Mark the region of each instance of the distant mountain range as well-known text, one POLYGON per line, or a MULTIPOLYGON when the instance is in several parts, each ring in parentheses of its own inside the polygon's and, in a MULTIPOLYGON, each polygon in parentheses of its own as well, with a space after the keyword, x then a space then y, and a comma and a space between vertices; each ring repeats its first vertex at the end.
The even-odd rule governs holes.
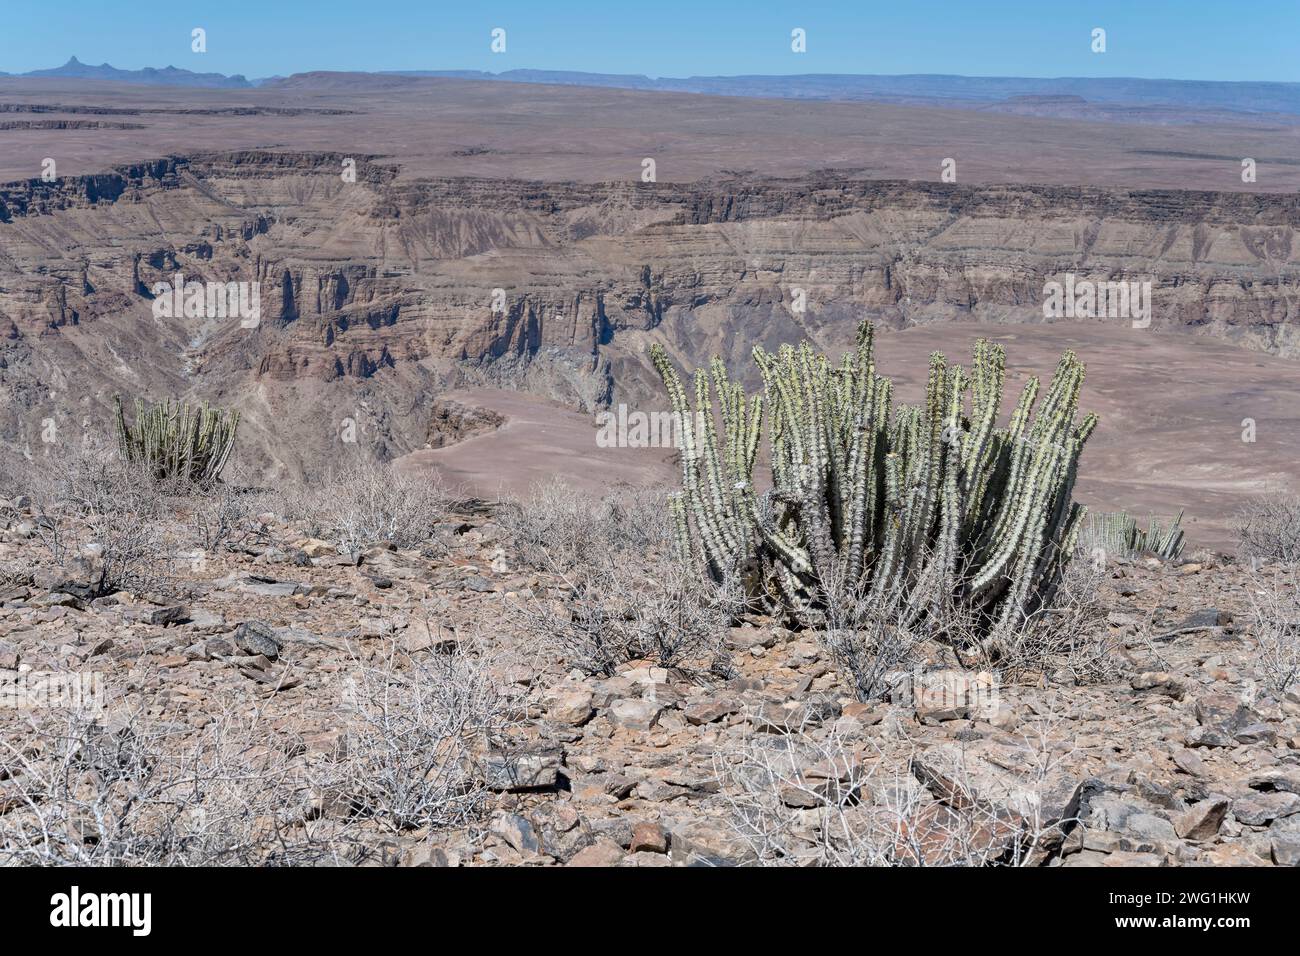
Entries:
POLYGON ((0 76, 14 76, 36 78, 72 78, 138 84, 217 88, 250 88, 256 85, 241 75, 228 76, 218 73, 199 73, 170 66, 160 69, 150 67, 139 70, 120 70, 106 63, 96 66, 82 63, 74 55, 62 66, 19 74, 0 73, 0 76))
POLYGON ((249 80, 243 76, 194 72, 169 66, 163 69, 119 70, 106 63, 98 66, 83 64, 75 56, 59 67, 16 75, 26 77, 75 78, 141 84, 221 88, 249 88, 280 85, 303 86, 326 76, 342 81, 346 76, 432 78, 582 86, 735 96, 832 101, 872 101, 920 105, 978 107, 1011 102, 1018 110, 1040 98, 1074 97, 1101 107, 1145 107, 1188 108, 1248 114, 1277 113, 1300 115, 1300 83, 1199 81, 1131 78, 1054 78, 978 77, 932 74, 888 75, 828 74, 670 77, 520 69, 497 73, 461 70, 427 71, 383 71, 367 74, 317 73, 249 80))

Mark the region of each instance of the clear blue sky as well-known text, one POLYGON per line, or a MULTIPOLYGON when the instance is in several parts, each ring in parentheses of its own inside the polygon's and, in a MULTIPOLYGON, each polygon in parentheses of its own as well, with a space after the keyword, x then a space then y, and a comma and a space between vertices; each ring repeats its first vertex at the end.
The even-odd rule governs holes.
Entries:
POLYGON ((316 69, 352 70, 537 68, 674 76, 755 73, 943 73, 1026 76, 1128 76, 1183 79, 1300 81, 1300 0, 863 0, 781 2, 721 0, 643 0, 491 2, 428 0, 281 0, 163 3, 134 0, 0 0, 0 71, 13 73, 58 65, 74 54, 84 62, 129 68, 172 65, 193 70, 243 74, 251 78, 316 69), (208 53, 198 56, 190 51, 190 30, 198 25, 208 31, 208 53), (493 27, 507 29, 507 53, 494 56, 488 48, 493 27), (790 52, 790 30, 796 26, 808 31, 808 53, 790 52), (1090 32, 1095 26, 1107 29, 1107 53, 1090 53, 1090 32))

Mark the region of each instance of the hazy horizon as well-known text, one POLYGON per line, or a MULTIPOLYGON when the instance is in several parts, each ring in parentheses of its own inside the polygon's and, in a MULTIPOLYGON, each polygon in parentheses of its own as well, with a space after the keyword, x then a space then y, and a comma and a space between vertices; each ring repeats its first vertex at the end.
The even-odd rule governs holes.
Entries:
POLYGON ((754 77, 797 78, 837 77, 899 79, 914 78, 967 79, 976 80, 1089 81, 1255 84, 1272 84, 1284 86, 1300 86, 1300 80, 1197 79, 1184 77, 1123 75, 1089 76, 1078 74, 1037 75, 1014 73, 896 72, 892 73, 804 71, 755 73, 708 73, 676 74, 621 71, 599 71, 574 68, 520 65, 496 70, 429 67, 397 69, 336 69, 326 66, 303 70, 255 75, 192 68, 201 65, 179 66, 174 62, 133 65, 128 66, 109 60, 94 62, 73 52, 58 62, 24 71, 0 70, 0 76, 25 77, 32 73, 58 69, 74 61, 85 67, 107 67, 128 72, 173 69, 199 73, 211 73, 234 77, 241 76, 253 82, 313 73, 346 73, 392 75, 475 73, 496 77, 519 73, 545 73, 638 78, 651 80, 742 79, 754 77))
POLYGON ((102 8, 82 0, 69 0, 63 22, 55 24, 39 7, 11 8, 0 44, 0 71, 13 74, 57 67, 73 56, 86 65, 109 64, 123 70, 167 67, 257 79, 311 71, 378 72, 471 70, 499 73, 517 69, 636 75, 658 78, 818 75, 1007 77, 1033 79, 1100 78, 1236 82, 1300 83, 1300 66, 1291 51, 1300 30, 1300 7, 1283 1, 1257 4, 1251 18, 1212 2, 1156 0, 1141 6, 1102 0, 1082 10, 1046 7, 1021 0, 976 4, 945 0, 904 9, 724 3, 701 5, 669 0, 650 9, 615 10, 577 2, 537 5, 504 1, 485 11, 460 5, 397 2, 358 13, 349 6, 291 1, 271 6, 241 0, 174 11, 119 10, 106 20, 102 8), (191 30, 206 30, 206 53, 191 50, 191 30), (1106 30, 1106 52, 1093 52, 1092 30, 1106 30), (806 52, 791 50, 793 29, 805 30, 806 52), (505 51, 492 52, 492 30, 505 30, 505 51))

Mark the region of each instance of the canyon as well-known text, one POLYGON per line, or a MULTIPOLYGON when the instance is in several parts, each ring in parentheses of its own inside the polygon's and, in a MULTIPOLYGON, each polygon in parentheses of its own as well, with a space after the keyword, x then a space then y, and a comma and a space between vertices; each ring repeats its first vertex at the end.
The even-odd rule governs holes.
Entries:
MULTIPOLYGON (((1066 346, 1092 363, 1084 399, 1103 410, 1095 473, 1080 489, 1103 506, 1168 511, 1188 503, 1211 543, 1222 543, 1235 500, 1288 480, 1298 428, 1293 396, 1300 354, 1300 171, 1282 157, 1298 155, 1294 125, 1139 127, 887 105, 730 100, 694 95, 336 74, 254 91, 156 89, 48 80, 0 80, 0 112, 41 114, 41 123, 0 128, 0 298, 0 441, 16 452, 39 455, 42 443, 105 431, 114 394, 198 397, 242 412, 238 466, 258 482, 317 474, 351 451, 441 470, 485 495, 509 463, 555 454, 541 472, 564 475, 566 458, 588 484, 635 477, 624 449, 596 450, 593 413, 615 404, 658 410, 666 403, 646 350, 657 341, 688 369, 716 354, 753 386, 749 349, 808 338, 832 353, 848 345, 860 318, 876 322, 890 373, 910 388, 932 347, 958 359, 980 333, 1006 341, 1013 367, 1045 376, 1066 346), (1098 282, 1151 282, 1151 325, 1140 329, 1125 317, 1068 322, 1043 319, 1044 285, 1071 276, 1098 282), (151 291, 178 273, 201 281, 259 283, 261 320, 251 329, 232 321, 156 316, 151 291), (569 421, 561 436, 506 459, 510 421, 569 421), (1200 415, 1195 439, 1169 426, 1175 415, 1200 415), (1260 182, 1242 183, 1239 154, 1259 160, 1260 182), (940 182, 940 160, 957 156, 958 182, 940 182), (661 181, 641 181, 642 157, 654 158, 661 181), (56 158, 61 176, 40 179, 42 157, 56 158), (1244 419, 1260 422, 1258 440, 1242 441, 1244 419)), ((673 473, 660 453, 643 478, 673 473)))

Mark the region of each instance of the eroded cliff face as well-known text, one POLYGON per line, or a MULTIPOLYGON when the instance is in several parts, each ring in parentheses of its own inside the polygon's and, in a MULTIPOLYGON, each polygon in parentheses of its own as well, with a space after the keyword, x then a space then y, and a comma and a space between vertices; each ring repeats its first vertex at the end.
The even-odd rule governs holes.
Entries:
POLYGON ((37 451, 51 421, 60 440, 104 424, 113 393, 202 396, 243 410, 241 455, 268 476, 320 468, 337 457, 348 434, 382 457, 420 448, 429 438, 434 397, 457 385, 494 384, 529 391, 590 410, 615 401, 658 402, 659 385, 644 352, 649 341, 661 341, 686 365, 719 352, 737 372, 748 372, 751 346, 811 336, 828 349, 846 343, 863 314, 890 328, 969 317, 992 322, 1043 322, 1044 282, 1072 274, 1080 280, 1151 282, 1151 330, 1134 329, 1128 316, 1108 319, 1118 336, 1187 331, 1284 356, 1300 356, 1299 196, 1042 187, 983 187, 855 180, 826 174, 795 180, 718 179, 688 184, 561 184, 482 179, 398 180, 393 169, 358 156, 354 183, 340 175, 347 157, 328 153, 244 152, 165 158, 90 177, 0 185, 0 437, 11 446, 37 451), (260 313, 254 326, 229 318, 154 314, 154 289, 179 275, 187 281, 256 283, 260 313))

